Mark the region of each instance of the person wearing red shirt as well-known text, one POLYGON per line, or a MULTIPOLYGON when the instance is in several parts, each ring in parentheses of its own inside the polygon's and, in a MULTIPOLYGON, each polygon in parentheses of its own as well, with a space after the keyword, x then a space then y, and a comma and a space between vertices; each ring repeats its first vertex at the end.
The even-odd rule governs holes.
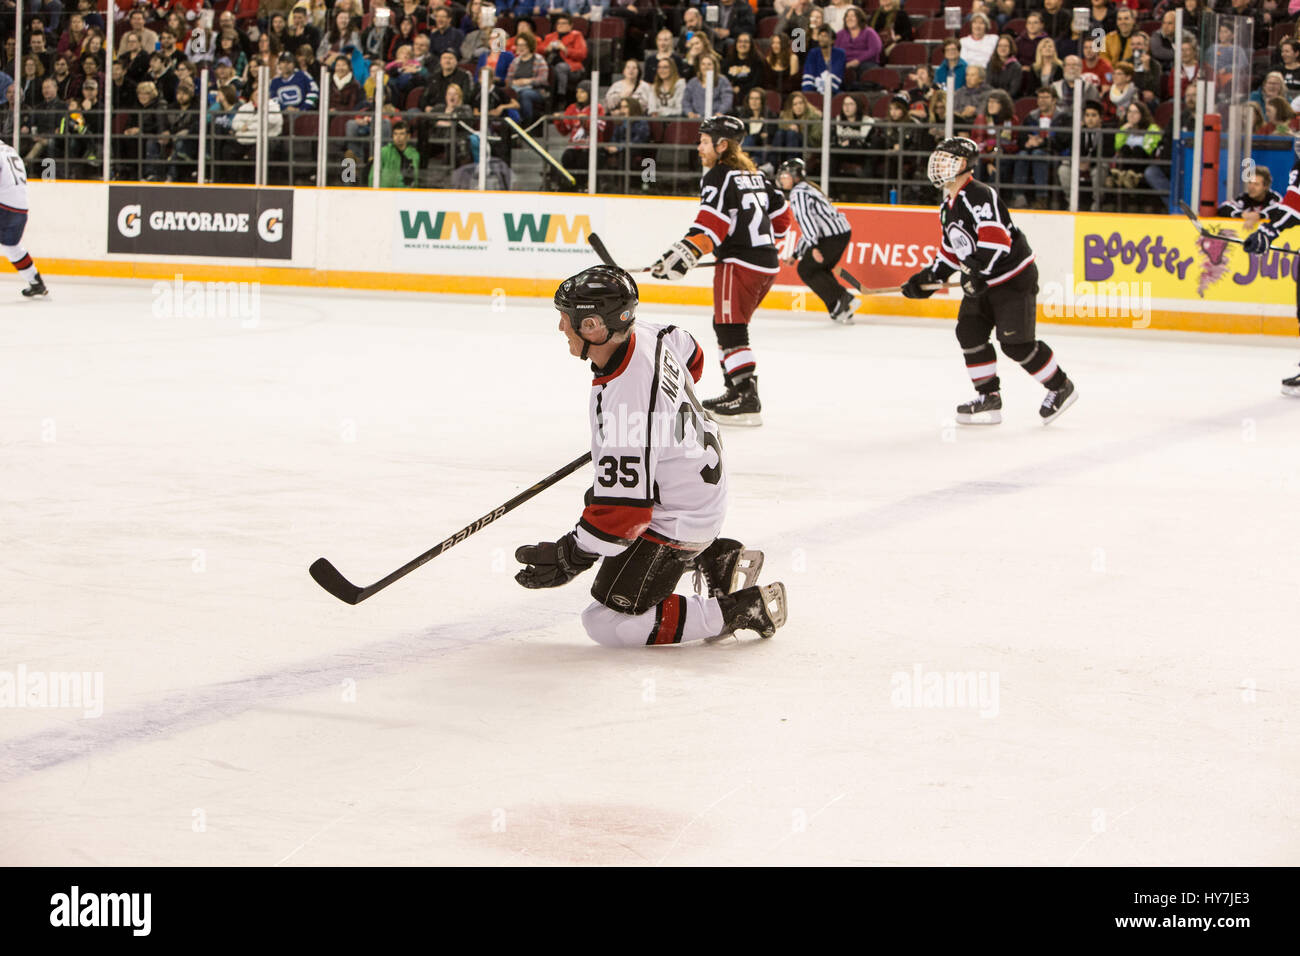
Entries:
POLYGON ((584 78, 584 62, 587 55, 587 44, 582 35, 572 27, 572 18, 563 13, 556 17, 555 30, 543 37, 540 48, 549 66, 556 74, 556 93, 561 100, 567 100, 570 85, 584 78))

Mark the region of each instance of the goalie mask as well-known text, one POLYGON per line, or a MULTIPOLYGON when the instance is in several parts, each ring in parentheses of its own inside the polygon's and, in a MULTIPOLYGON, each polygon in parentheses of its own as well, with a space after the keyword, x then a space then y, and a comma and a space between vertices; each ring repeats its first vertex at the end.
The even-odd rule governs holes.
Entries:
POLYGON ((586 359, 591 345, 605 344, 612 335, 625 331, 633 325, 639 300, 639 290, 630 273, 616 266, 598 265, 589 268, 561 283, 554 296, 554 307, 565 316, 574 332, 585 340, 581 358, 586 359), (608 332, 604 341, 590 344, 582 334, 581 324, 589 316, 599 316, 608 332))
POLYGON ((979 148, 973 140, 965 137, 951 137, 941 141, 929 158, 927 173, 929 179, 937 187, 942 188, 965 173, 973 171, 973 163, 979 154, 979 148))

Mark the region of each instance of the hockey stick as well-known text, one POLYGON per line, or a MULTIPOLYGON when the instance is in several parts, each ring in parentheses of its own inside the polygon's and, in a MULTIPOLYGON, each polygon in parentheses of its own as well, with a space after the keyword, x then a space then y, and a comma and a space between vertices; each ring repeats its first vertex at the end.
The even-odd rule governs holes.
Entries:
MULTIPOLYGON (((1209 238, 1244 246, 1245 238, 1228 236, 1208 229, 1202 225, 1197 215, 1185 201, 1179 200, 1179 207, 1196 228, 1203 238, 1209 238)), ((1291 255, 1300 255, 1300 250, 1293 250, 1285 248, 1276 248, 1271 247, 1265 251, 1291 255)))
MULTIPOLYGON (((596 233, 588 233, 588 242, 604 264, 618 268, 618 264, 614 259, 603 242, 596 233)), ((717 261, 710 261, 696 264, 695 268, 707 268, 717 266, 717 261)), ((634 273, 643 273, 650 272, 653 267, 625 270, 634 273)))
POLYGON ((518 124, 511 117, 506 116, 505 121, 523 140, 527 145, 546 161, 572 185, 576 185, 576 180, 572 173, 559 162, 518 124))
MULTIPOLYGON (((841 267, 837 273, 840 278, 852 286, 852 292, 862 296, 878 295, 901 292, 902 286, 896 286, 865 289, 858 278, 841 267)), ((921 289, 925 291, 937 291, 954 287, 954 285, 945 283, 922 284, 921 289)))
POLYGON ((340 600, 353 606, 367 599, 467 538, 590 462, 593 456, 588 452, 460 530, 437 545, 368 587, 359 587, 349 582, 326 558, 318 558, 308 569, 312 577, 321 587, 340 600))

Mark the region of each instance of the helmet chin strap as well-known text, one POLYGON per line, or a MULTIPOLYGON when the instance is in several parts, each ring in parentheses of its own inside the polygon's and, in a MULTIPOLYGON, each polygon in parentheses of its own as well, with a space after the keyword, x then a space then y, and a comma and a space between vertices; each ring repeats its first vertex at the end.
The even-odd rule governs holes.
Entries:
POLYGON ((584 361, 588 360, 589 351, 593 345, 602 346, 606 344, 610 341, 612 334, 607 327, 607 333, 604 341, 596 343, 592 343, 583 336, 580 330, 575 330, 582 338, 584 343, 582 351, 579 358, 584 361))

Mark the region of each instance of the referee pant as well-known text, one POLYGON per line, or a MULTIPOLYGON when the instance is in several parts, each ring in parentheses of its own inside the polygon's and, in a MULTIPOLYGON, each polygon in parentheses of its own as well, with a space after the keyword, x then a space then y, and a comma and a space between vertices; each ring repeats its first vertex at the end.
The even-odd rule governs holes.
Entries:
POLYGON ((845 295, 846 290, 835 277, 834 270, 851 239, 851 233, 847 232, 822 238, 802 256, 797 265, 797 271, 800 277, 817 295, 824 303, 828 312, 832 311, 845 295), (822 261, 818 263, 813 255, 814 249, 821 253, 822 261))

